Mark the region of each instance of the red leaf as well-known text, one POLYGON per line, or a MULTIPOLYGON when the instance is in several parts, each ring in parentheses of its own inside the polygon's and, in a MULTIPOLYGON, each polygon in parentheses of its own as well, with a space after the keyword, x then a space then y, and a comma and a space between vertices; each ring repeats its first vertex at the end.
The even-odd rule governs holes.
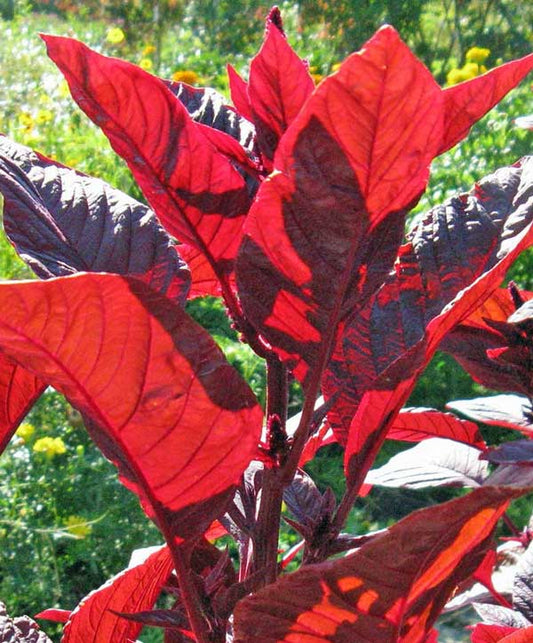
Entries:
POLYGON ((471 639, 471 643, 530 643, 533 639, 533 626, 521 629, 498 625, 482 624, 477 624, 473 631, 471 639))
POLYGON ((468 81, 446 88, 443 92, 445 103, 445 117, 443 142, 439 153, 443 153, 452 147, 467 135, 472 125, 488 112, 493 107, 533 69, 533 53, 522 58, 497 67, 482 75, 468 81))
POLYGON ((507 626, 481 623, 476 625, 472 631, 471 640, 472 643, 497 643, 504 640, 509 634, 520 631, 519 629, 507 626))
POLYGON ((93 643, 135 640, 142 628, 142 624, 122 618, 113 612, 136 612, 152 608, 173 568, 171 556, 168 547, 164 547, 150 556, 140 565, 124 570, 101 587, 84 598, 72 613, 64 629, 62 643, 93 643))
MULTIPOLYGON (((256 126, 258 143, 266 167, 270 172, 275 152, 281 137, 288 127, 293 122, 314 89, 314 83, 306 63, 299 58, 287 41, 283 33, 274 22, 267 21, 266 35, 261 49, 251 62, 248 89, 248 96, 253 121, 256 126)), ((236 79, 234 72, 231 79, 240 103, 240 95, 244 88, 236 79)))
POLYGON ((205 135, 204 131, 194 123, 184 106, 160 80, 132 64, 98 54, 79 42, 63 37, 43 36, 50 56, 65 75, 74 98, 91 119, 101 127, 117 153, 126 160, 134 176, 163 224, 171 234, 206 254, 218 274, 222 276, 229 273, 241 239, 242 224, 251 201, 244 179, 225 156, 219 153, 205 135))
POLYGON ((361 52, 348 58, 337 73, 324 81, 315 91, 284 136, 276 153, 275 172, 261 186, 246 224, 246 235, 238 257, 237 281, 245 312, 301 380, 306 381, 308 370, 327 357, 325 350, 341 316, 379 286, 392 265, 402 236, 405 211, 419 195, 426 185, 429 164, 441 141, 440 115, 441 91, 429 73, 390 27, 384 27, 372 38, 361 52))
POLYGON ((248 85, 244 80, 232 66, 233 65, 227 64, 227 71, 231 98, 234 105, 240 114, 250 121, 253 121, 253 116, 248 95, 248 85))
POLYGON ((34 375, 12 361, 4 354, 0 352, 0 454, 2 453, 13 436, 16 430, 26 415, 43 392, 47 386, 34 375))
POLYGON ((45 281, 0 285, 0 347, 8 356, 48 382, 67 397, 84 415, 91 435, 108 458, 116 464, 124 484, 137 493, 147 513, 157 521, 166 520, 179 538, 202 533, 223 508, 225 499, 254 455, 261 431, 261 410, 249 388, 226 360, 209 335, 178 306, 136 280, 106 274, 84 274, 45 281))
POLYGON ((351 643, 355 641, 421 643, 426 639, 439 612, 459 582, 473 573, 490 546, 492 533, 498 519, 505 510, 510 499, 523 493, 507 489, 481 488, 460 499, 416 512, 389 529, 387 533, 362 546, 357 552, 340 559, 302 568, 240 602, 235 610, 235 643, 286 641, 330 641, 334 643, 351 643))
POLYGON ((433 409, 419 408, 404 408, 394 420, 387 434, 388 439, 416 442, 433 437, 447 438, 483 449, 486 446, 477 426, 472 422, 462 420, 449 413, 444 413, 433 409))
POLYGON ((35 615, 34 619, 35 618, 50 620, 54 622, 62 623, 66 623, 73 611, 60 609, 51 608, 43 611, 35 615))

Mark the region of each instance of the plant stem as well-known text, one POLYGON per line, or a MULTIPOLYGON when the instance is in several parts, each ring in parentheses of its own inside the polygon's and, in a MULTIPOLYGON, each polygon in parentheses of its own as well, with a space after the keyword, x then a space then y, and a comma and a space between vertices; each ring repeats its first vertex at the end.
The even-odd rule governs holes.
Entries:
MULTIPOLYGON (((277 576, 277 560, 279 537, 279 529, 281 518, 281 508, 284 484, 280 469, 276 467, 264 469, 261 493, 261 502, 254 537, 254 571, 265 568, 265 585, 274 582, 277 576)), ((285 431, 288 401, 288 381, 287 370, 284 364, 272 353, 267 358, 267 419, 277 416, 280 422, 282 431, 285 431)))
POLYGON ((190 626, 196 637, 198 643, 210 643, 210 637, 207 623, 204 617, 199 595, 186 558, 182 547, 176 546, 171 548, 176 573, 181 596, 181 600, 186 610, 189 620, 190 626))

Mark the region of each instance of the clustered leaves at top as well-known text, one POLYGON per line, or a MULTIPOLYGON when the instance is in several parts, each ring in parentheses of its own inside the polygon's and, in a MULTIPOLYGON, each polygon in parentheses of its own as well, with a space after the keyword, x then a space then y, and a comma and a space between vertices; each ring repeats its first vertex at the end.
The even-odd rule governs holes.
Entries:
MULTIPOLYGON (((489 450, 475 423, 431 409, 402 409, 419 375, 441 343, 480 381, 532 397, 533 343, 529 294, 496 290, 514 259, 533 242, 533 160, 528 157, 481 180, 473 189, 418 217, 404 237, 405 218, 426 188, 431 161, 463 139, 473 125, 533 68, 533 55, 503 65, 470 81, 442 90, 391 27, 385 26, 315 89, 307 64, 290 48, 276 7, 268 15, 264 43, 250 65, 248 82, 228 67, 233 108, 218 93, 156 78, 130 63, 105 57, 70 38, 43 36, 49 55, 63 73, 78 105, 104 131, 116 152, 125 159, 152 209, 110 187, 4 138, 0 139, 0 178, 6 235, 42 281, 0 284, 0 442, 3 448, 46 386, 57 388, 83 415, 88 432, 159 528, 166 543, 86 597, 71 613, 50 609, 41 615, 65 622, 63 642, 134 640, 145 624, 163 627, 166 641, 223 642, 436 641, 433 624, 453 593, 471 578, 480 578, 498 600, 504 600, 491 584, 493 530, 511 500, 533 486, 527 467, 533 457, 530 443, 489 450), (346 534, 341 531, 357 495, 370 492, 372 483, 414 487, 436 484, 476 487, 469 495, 415 513, 380 534, 346 534), (221 295, 240 335, 267 363, 267 402, 264 410, 206 331, 185 313, 185 300, 208 294, 221 295), (302 468, 323 444, 338 441, 345 451, 346 494, 338 504, 330 491, 321 494, 302 468), (293 515, 286 520, 301 536, 301 544, 278 561, 278 533, 283 499, 293 515), (368 475, 377 453, 386 438, 419 443, 368 475), (287 422, 288 376, 298 379, 305 395, 301 414, 287 422), (238 544, 239 568, 208 540, 228 531, 238 544), (173 609, 154 608, 163 591, 175 597, 173 609), (303 565, 293 573, 283 571, 299 550, 303 565), (500 465, 492 473, 486 461, 500 465)), ((533 423, 526 403, 506 423, 526 433, 533 423)), ((454 405, 484 423, 493 416, 491 408, 454 405)), ((472 640, 482 643, 491 625, 477 625, 472 640)))

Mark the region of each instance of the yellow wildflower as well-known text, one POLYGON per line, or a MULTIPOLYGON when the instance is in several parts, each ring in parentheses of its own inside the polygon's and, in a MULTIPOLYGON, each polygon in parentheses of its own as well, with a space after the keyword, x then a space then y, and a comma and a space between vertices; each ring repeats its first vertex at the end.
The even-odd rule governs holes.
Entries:
POLYGON ((479 70, 479 66, 477 63, 469 62, 463 66, 462 70, 467 80, 475 77, 479 75, 480 71, 479 70))
POLYGON ((331 68, 332 72, 335 72, 339 70, 341 66, 342 63, 334 63, 331 68))
POLYGON ((85 520, 81 517, 75 515, 71 515, 66 519, 65 523, 67 532, 80 539, 84 538, 91 534, 92 530, 92 526, 85 520))
POLYGON ((26 422, 20 425, 16 431, 16 435, 21 438, 25 443, 31 438, 35 431, 35 427, 31 424, 26 422))
POLYGON ((465 56, 467 63, 475 63, 480 64, 484 63, 490 54, 490 49, 477 47, 472 47, 467 51, 465 56))
POLYGON ((44 453, 49 460, 56 455, 60 455, 66 453, 66 447, 62 439, 59 437, 54 438, 50 437, 44 437, 39 439, 33 444, 33 452, 44 453))
POLYGON ((316 73, 312 73, 311 76, 313 78, 315 85, 318 85, 321 81, 323 79, 323 75, 321 74, 316 73))
POLYGON ((121 43, 125 40, 125 35, 122 29, 118 27, 113 27, 108 30, 106 37, 106 39, 110 44, 117 45, 121 43))
POLYGON ((147 58, 144 58, 140 60, 139 65, 143 70, 148 71, 153 68, 153 64, 151 60, 147 58))
POLYGON ((20 112, 18 119, 24 130, 27 133, 31 132, 35 124, 35 122, 31 114, 27 112, 20 112))
POLYGON ((67 98, 70 94, 70 92, 68 84, 65 80, 62 80, 58 88, 58 93, 61 99, 62 98, 67 98))
POLYGON ((180 70, 172 73, 172 80, 176 82, 182 82, 191 85, 195 85, 199 81, 199 77, 197 73, 191 70, 180 70))
POLYGON ((142 53, 142 55, 143 57, 147 57, 151 55, 156 52, 156 47, 152 45, 146 45, 143 50, 142 53))
POLYGON ((53 112, 47 109, 41 109, 38 113, 35 120, 37 124, 41 125, 52 121, 54 117, 54 116, 53 112))
POLYGON ((447 85, 454 85, 462 82, 467 79, 462 69, 454 68, 448 72, 447 77, 447 85))

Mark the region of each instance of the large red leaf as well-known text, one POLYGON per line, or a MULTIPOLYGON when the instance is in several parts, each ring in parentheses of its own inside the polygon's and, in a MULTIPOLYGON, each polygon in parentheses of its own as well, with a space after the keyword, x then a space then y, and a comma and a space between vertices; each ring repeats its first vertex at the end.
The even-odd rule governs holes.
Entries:
POLYGON ((474 572, 490 546, 492 531, 507 506, 509 500, 523 492, 509 489, 481 488, 460 499, 416 512, 389 529, 387 533, 362 546, 357 552, 334 561, 308 566, 282 578, 275 583, 240 602, 235 611, 235 643, 270 642, 314 642, 351 643, 355 641, 418 643, 424 641, 440 611, 458 583, 474 572))
POLYGON ((533 53, 523 58, 502 65, 491 70, 485 74, 465 82, 444 89, 445 114, 443 143, 439 153, 447 151, 467 135, 472 125, 493 107, 533 69, 533 53))
POLYGON ((482 624, 478 624, 473 630, 471 638, 471 643, 530 643, 533 639, 533 626, 521 629, 504 626, 482 624))
POLYGON ((172 559, 168 547, 162 547, 147 558, 143 563, 125 570, 85 597, 71 614, 65 626, 62 643, 122 643, 126 641, 135 641, 143 625, 123 618, 113 612, 133 613, 152 608, 173 568, 172 559))
POLYGON ((221 510, 221 504, 254 455, 261 428, 261 410, 247 385, 227 362, 209 335, 178 306, 138 281, 114 275, 84 274, 45 281, 0 285, 0 349, 11 359, 51 384, 85 415, 89 431, 106 456, 117 465, 123 482, 138 494, 147 513, 164 529, 163 520, 181 537, 202 532, 221 510))
MULTIPOLYGON (((307 99, 314 90, 314 83, 308 68, 308 64, 301 60, 290 46, 280 26, 279 10, 274 8, 267 19, 265 39, 260 50, 251 62, 247 90, 252 119, 256 127, 258 144, 267 170, 271 171, 273 160, 280 138, 299 113, 307 99)), ((242 89, 242 84, 239 84, 235 72, 231 77, 233 88, 242 89)), ((233 90, 232 96, 237 92, 233 90)))
POLYGON ((164 82, 132 64, 100 55, 76 40, 61 37, 43 36, 50 56, 66 77, 74 98, 91 119, 97 123, 108 137, 115 151, 126 160, 142 190, 166 229, 181 241, 193 245, 207 256, 219 276, 229 273, 241 239, 242 223, 252 201, 245 181, 227 157, 219 152, 206 136, 201 125, 195 123, 180 100, 176 98, 164 82))
POLYGON ((339 317, 379 286, 392 265, 402 237, 405 211, 426 186, 429 164, 440 144, 442 131, 441 91, 429 73, 390 27, 383 27, 358 54, 348 57, 337 73, 324 81, 313 93, 280 142, 274 163, 276 171, 261 186, 246 224, 246 234, 238 258, 237 281, 245 312, 304 382, 310 367, 325 359, 329 334, 334 333, 339 317))

